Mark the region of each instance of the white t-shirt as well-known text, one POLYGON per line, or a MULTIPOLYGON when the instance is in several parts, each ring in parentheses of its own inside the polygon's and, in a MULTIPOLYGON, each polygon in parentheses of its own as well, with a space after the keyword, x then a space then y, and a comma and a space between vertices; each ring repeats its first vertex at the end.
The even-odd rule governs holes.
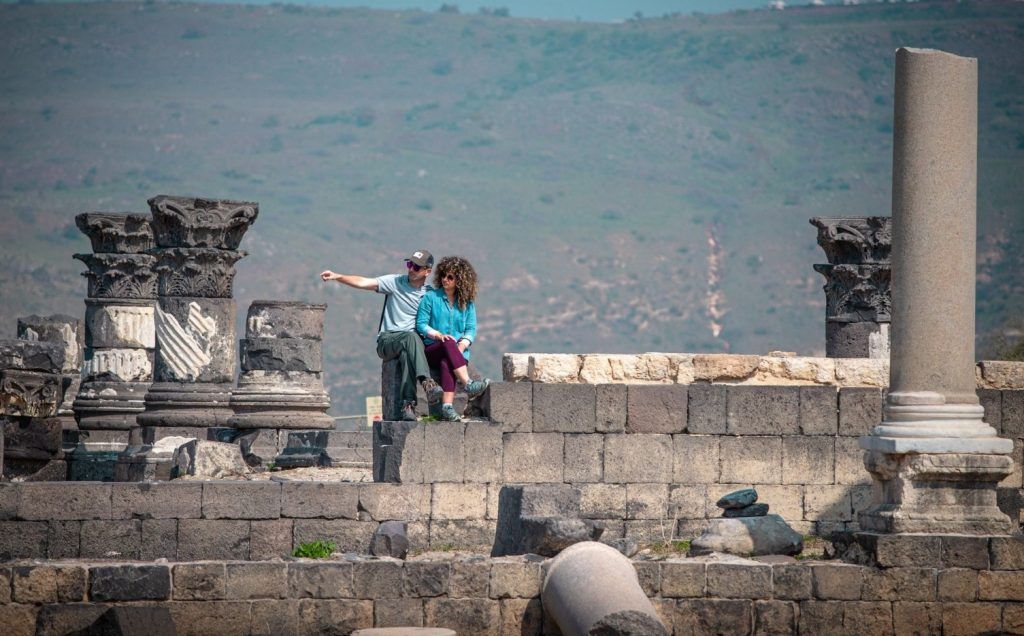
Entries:
POLYGON ((424 294, 430 288, 426 283, 417 289, 410 285, 408 275, 385 275, 376 278, 378 293, 387 295, 384 307, 379 333, 390 331, 415 331, 415 323, 418 306, 424 294))

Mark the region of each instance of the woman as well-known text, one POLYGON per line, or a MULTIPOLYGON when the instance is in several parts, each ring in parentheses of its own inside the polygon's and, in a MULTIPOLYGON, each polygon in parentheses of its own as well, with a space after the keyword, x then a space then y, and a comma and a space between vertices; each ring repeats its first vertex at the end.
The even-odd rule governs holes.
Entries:
POLYGON ((460 418, 453 408, 453 403, 457 381, 462 384, 470 399, 482 393, 489 383, 489 379, 470 381, 467 365, 471 347, 476 336, 476 315, 474 301, 477 289, 476 272, 468 260, 455 256, 446 256, 439 261, 434 270, 434 287, 425 293, 418 308, 416 326, 418 333, 424 337, 425 351, 430 368, 439 370, 442 393, 441 420, 458 422, 460 418))

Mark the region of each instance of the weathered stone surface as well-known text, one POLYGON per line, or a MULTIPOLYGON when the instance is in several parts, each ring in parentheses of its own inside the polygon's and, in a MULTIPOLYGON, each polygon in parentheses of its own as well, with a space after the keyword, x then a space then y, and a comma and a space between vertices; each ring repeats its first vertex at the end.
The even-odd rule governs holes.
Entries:
POLYGON ((2 451, 5 458, 10 459, 32 459, 46 460, 62 457, 62 421, 57 418, 22 418, 0 417, 0 425, 4 442, 2 451))
POLYGON ((80 545, 80 556, 84 558, 117 558, 131 560, 140 558, 141 546, 141 520, 87 520, 82 522, 80 545))
POLYGON ((838 392, 834 386, 800 386, 799 391, 799 412, 800 430, 805 435, 833 435, 837 432, 838 420, 838 392))
POLYGON ((226 568, 226 595, 228 599, 243 599, 280 598, 285 595, 287 587, 286 563, 249 562, 247 563, 227 563, 226 568))
POLYGON ((402 597, 403 583, 402 578, 403 568, 400 561, 388 559, 370 559, 353 562, 353 576, 354 594, 356 598, 365 599, 388 599, 402 597))
POLYGON ((368 550, 371 538, 378 526, 377 522, 369 522, 340 519, 335 520, 313 519, 295 519, 293 527, 293 547, 297 547, 304 543, 321 540, 335 543, 337 552, 354 552, 365 554, 368 550))
POLYGON ((624 432, 626 424, 627 412, 627 386, 620 384, 597 384, 596 389, 596 402, 595 417, 596 431, 604 433, 615 433, 624 432))
POLYGON ((275 338, 321 340, 323 335, 324 318, 327 305, 307 303, 298 301, 264 300, 254 300, 248 308, 246 323, 246 338, 275 338))
POLYGON ((605 483, 672 483, 673 463, 673 436, 657 434, 638 435, 630 434, 607 434, 605 438, 605 483))
POLYGON ((181 563, 173 565, 173 590, 172 595, 175 600, 218 600, 226 598, 226 567, 224 563, 181 563))
POLYGON ((511 382, 507 381, 500 383, 491 383, 482 398, 482 406, 485 414, 493 421, 502 423, 504 432, 527 432, 532 430, 533 406, 533 382, 511 382))
POLYGON ((247 338, 240 341, 241 368, 243 372, 254 370, 317 373, 322 372, 322 348, 320 340, 289 338, 247 338))
POLYGON ((742 437, 723 437, 720 441, 721 467, 721 483, 782 483, 782 441, 780 437, 758 436, 744 436, 742 437))
POLYGON ((281 516, 297 518, 341 518, 354 519, 358 518, 359 485, 349 483, 299 482, 286 482, 281 485, 281 516))
POLYGON ((799 432, 799 389, 795 387, 777 386, 729 386, 727 392, 727 433, 735 435, 762 435, 795 434, 799 432))
POLYGON ((432 487, 431 510, 431 517, 435 519, 476 519, 485 517, 486 507, 486 484, 478 484, 434 483, 432 487))
POLYGON ((166 600, 170 598, 171 588, 170 568, 165 565, 124 565, 120 566, 94 566, 89 568, 90 598, 96 601, 166 600))
POLYGON ((506 433, 503 438, 503 481, 514 483, 561 482, 563 478, 563 436, 559 433, 538 433, 532 434, 506 433))
POLYGON ((60 566, 34 565, 36 566, 12 567, 10 581, 10 595, 14 602, 36 604, 77 602, 86 599, 86 568, 79 566, 60 566))
POLYGON ((842 387, 839 392, 839 424, 838 431, 840 435, 857 436, 870 434, 873 428, 882 423, 882 393, 878 389, 854 387, 842 387))
POLYGON ((249 202, 160 195, 147 201, 153 216, 152 224, 156 245, 163 248, 172 247, 199 247, 218 248, 222 250, 237 250, 243 236, 258 216, 259 208, 257 203, 249 202))
POLYGON ((410 543, 407 534, 407 523, 400 521, 385 521, 375 530, 370 540, 369 553, 374 556, 383 556, 401 559, 405 559, 409 549, 410 543))
POLYGON ((299 561, 288 564, 288 597, 293 598, 351 598, 354 594, 352 573, 353 567, 351 562, 333 561, 320 563, 299 561))
POLYGON ((835 482, 836 438, 821 436, 785 436, 782 445, 782 482, 786 484, 831 484, 835 482))
POLYGON ((1020 536, 1011 536, 1009 537, 994 537, 990 539, 992 563, 992 568, 998 570, 1024 570, 1024 537, 1020 536))
POLYGON ((564 439, 564 472, 563 477, 566 482, 573 483, 598 482, 602 480, 604 459, 604 436, 591 434, 565 434, 564 439))
POLYGON ((692 434, 725 434, 727 425, 727 386, 702 382, 688 386, 688 405, 687 430, 692 434))
POLYGON ((83 483, 52 483, 41 482, 20 484, 19 489, 20 493, 17 516, 22 519, 37 520, 109 519, 111 515, 111 486, 107 484, 83 483))
MULTIPOLYGON (((104 388, 95 388, 91 386, 92 382, 97 381, 122 383, 149 382, 153 379, 154 363, 154 355, 152 351, 138 348, 89 348, 85 350, 82 371, 83 379, 86 384, 83 387, 84 397, 94 397, 89 395, 87 389, 92 388, 101 392, 104 388)), ((109 398, 120 397, 115 394, 109 398)))
POLYGON ((376 521, 397 520, 411 521, 429 514, 431 493, 430 486, 425 486, 414 484, 393 485, 389 484, 361 484, 359 488, 359 509, 368 513, 371 519, 376 521))
POLYGON ((449 599, 440 598, 436 599, 427 599, 424 603, 425 624, 454 630, 460 635, 482 636, 493 633, 493 628, 500 623, 500 607, 498 601, 478 598, 455 598, 449 599))
POLYGON ((154 237, 150 218, 141 214, 121 213, 91 212, 76 215, 75 220, 77 227, 88 236, 94 253, 142 253, 154 248, 154 237))
POLYGON ((282 484, 271 481, 231 481, 219 482, 211 481, 203 484, 203 517, 207 519, 274 519, 280 517, 282 484))
POLYGON ((37 342, 48 342, 58 344, 63 350, 63 362, 60 371, 65 374, 75 374, 79 373, 82 357, 82 349, 84 342, 84 333, 81 320, 67 315, 57 314, 46 316, 32 315, 17 318, 17 333, 18 339, 37 342))
POLYGON ((184 518, 197 519, 201 517, 202 507, 202 483, 175 482, 171 483, 119 483, 111 484, 111 517, 117 519, 137 518, 142 519, 173 519, 184 518))
POLYGON ((0 521, 0 560, 5 561, 26 558, 44 558, 47 553, 47 543, 48 533, 47 524, 43 522, 0 521))
POLYGON ((245 475, 250 472, 238 445, 202 440, 192 440, 177 447, 174 453, 173 463, 180 467, 180 474, 184 474, 215 479, 227 477, 245 475))
POLYGON ((155 310, 153 304, 133 304, 119 303, 106 300, 87 299, 85 319, 85 345, 89 347, 106 348, 136 348, 151 349, 155 348, 155 310))
POLYGON ((520 521, 522 527, 520 549, 509 554, 524 553, 552 557, 571 545, 584 541, 598 541, 603 533, 603 526, 593 520, 556 517, 537 517, 523 516, 520 521))
POLYGON ((11 416, 41 418, 47 418, 56 415, 62 400, 62 377, 57 373, 48 373, 10 369, 0 370, 0 416, 11 416))
POLYGON ((681 434, 673 436, 673 479, 674 483, 693 484, 717 483, 719 478, 720 461, 719 444, 719 436, 681 434))
POLYGON ((627 414, 626 431, 632 433, 682 433, 687 428, 687 387, 683 385, 630 385, 627 391, 627 414))
POLYGON ((436 597, 448 594, 451 569, 450 563, 444 561, 410 561, 405 564, 403 568, 404 594, 409 597, 417 598, 436 597))
POLYGON ((89 298, 118 299, 154 299, 157 295, 157 277, 153 268, 157 258, 148 254, 126 254, 98 253, 96 254, 73 254, 74 258, 83 262, 89 269, 81 274, 87 278, 87 292, 89 298))
POLYGON ((714 551, 746 556, 773 554, 799 554, 803 548, 803 541, 801 535, 797 533, 778 515, 770 514, 762 517, 726 518, 711 519, 704 533, 691 543, 690 554, 695 555, 707 554, 714 551))
POLYGON ((578 382, 582 361, 580 356, 573 354, 529 354, 527 374, 530 381, 545 383, 578 382))
POLYGON ((812 598, 812 570, 804 565, 788 564, 773 565, 773 593, 775 597, 780 599, 801 600, 812 598))
POLYGON ((758 494, 756 490, 752 489, 743 489, 729 493, 723 496, 716 501, 716 506, 724 510, 744 508, 753 505, 758 499, 758 494))
POLYGON ((543 485, 502 486, 499 496, 497 532, 494 537, 492 556, 500 556, 523 553, 524 529, 523 519, 527 517, 556 517, 571 518, 579 515, 580 507, 580 491, 565 484, 547 484, 543 485))
POLYGON ((713 563, 707 563, 707 592, 708 596, 727 598, 770 598, 772 594, 772 566, 750 563, 713 563))
POLYGON ((194 560, 218 559, 246 560, 249 556, 250 522, 242 520, 229 520, 181 519, 178 526, 178 559, 183 561, 194 560))
POLYGON ((694 376, 695 381, 706 381, 710 382, 736 380, 741 380, 751 377, 758 367, 760 360, 759 356, 747 355, 715 354, 697 354, 693 356, 694 376))
POLYGON ((594 385, 582 384, 551 384, 537 383, 533 389, 533 430, 537 432, 568 432, 583 433, 595 431, 596 391, 594 385))
POLYGON ((156 382, 175 383, 179 382, 228 383, 234 379, 236 353, 235 326, 236 309, 234 300, 230 298, 201 298, 160 296, 155 314, 155 332, 158 345, 154 373, 156 382))
POLYGON ((725 509, 722 516, 726 518, 759 517, 768 515, 769 505, 765 503, 759 503, 737 508, 725 509))

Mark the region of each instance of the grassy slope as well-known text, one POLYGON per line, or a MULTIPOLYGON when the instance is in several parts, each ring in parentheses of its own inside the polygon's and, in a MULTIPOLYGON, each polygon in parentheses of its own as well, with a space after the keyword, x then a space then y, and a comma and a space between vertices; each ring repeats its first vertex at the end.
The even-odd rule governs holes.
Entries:
POLYGON ((980 58, 979 331, 989 331, 1020 314, 1022 308, 1024 128, 1024 5, 989 3, 843 7, 599 25, 403 12, 158 4, 0 6, 0 268, 0 333, 12 334, 15 316, 33 312, 81 312, 84 283, 71 253, 89 248, 71 221, 74 213, 93 209, 146 211, 145 198, 162 192, 260 200, 261 216, 242 245, 252 255, 240 263, 235 292, 242 312, 252 298, 299 298, 329 302, 327 372, 338 412, 354 412, 375 386, 376 360, 371 351, 380 298, 319 284, 315 275, 325 267, 366 274, 391 271, 414 245, 470 257, 482 273, 480 367, 495 376, 502 351, 791 350, 809 353, 823 350, 823 294, 811 264, 822 260, 808 216, 889 214, 892 50, 901 45, 936 47, 980 58), (710 238, 719 259, 722 334, 713 336, 708 311, 710 238))

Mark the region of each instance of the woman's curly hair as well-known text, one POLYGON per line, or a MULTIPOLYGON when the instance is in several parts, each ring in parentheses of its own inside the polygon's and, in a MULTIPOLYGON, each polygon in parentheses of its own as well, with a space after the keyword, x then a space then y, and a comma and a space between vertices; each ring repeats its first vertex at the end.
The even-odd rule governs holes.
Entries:
POLYGON ((455 301, 461 310, 465 310, 468 304, 474 301, 477 291, 477 276, 475 270, 467 259, 457 256, 448 256, 441 258, 434 270, 434 283, 439 289, 443 287, 443 280, 449 274, 454 275, 456 283, 455 288, 455 301))

